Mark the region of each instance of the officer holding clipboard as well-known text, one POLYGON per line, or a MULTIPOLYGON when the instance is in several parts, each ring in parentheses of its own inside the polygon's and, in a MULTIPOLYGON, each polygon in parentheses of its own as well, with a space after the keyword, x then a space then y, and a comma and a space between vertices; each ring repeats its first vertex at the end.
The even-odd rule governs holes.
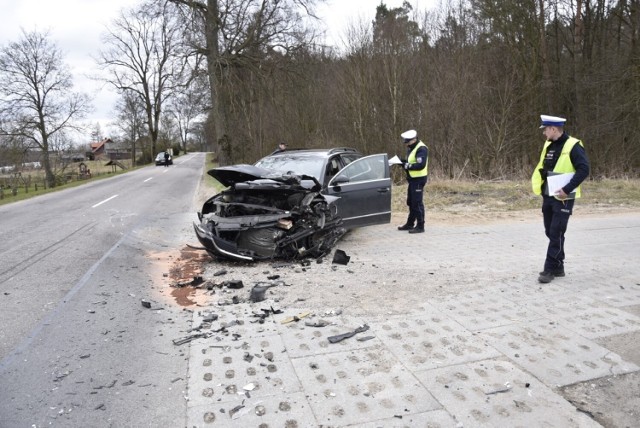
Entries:
POLYGON ((548 283, 557 277, 565 277, 564 263, 565 255, 564 249, 565 234, 575 200, 581 196, 580 184, 588 177, 590 169, 589 162, 582 141, 567 134, 564 130, 566 119, 560 117, 545 115, 541 115, 541 128, 546 139, 537 165, 531 179, 533 192, 543 198, 542 209, 545 233, 549 241, 543 271, 539 273, 538 281, 542 283, 548 283))

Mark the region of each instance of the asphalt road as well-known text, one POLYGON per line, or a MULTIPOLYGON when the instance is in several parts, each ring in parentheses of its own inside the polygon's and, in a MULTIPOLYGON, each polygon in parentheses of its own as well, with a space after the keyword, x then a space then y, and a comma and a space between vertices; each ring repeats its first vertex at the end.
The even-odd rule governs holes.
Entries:
POLYGON ((184 426, 187 358, 182 350, 169 345, 172 338, 183 334, 191 319, 191 314, 176 307, 154 304, 157 297, 157 267, 150 263, 155 253, 184 244, 185 237, 192 234, 190 223, 195 217, 194 195, 202 174, 205 154, 189 154, 177 159, 172 167, 149 167, 75 188, 0 207, 0 427, 85 426, 184 426), (152 301, 152 308, 143 307, 141 299, 152 301))

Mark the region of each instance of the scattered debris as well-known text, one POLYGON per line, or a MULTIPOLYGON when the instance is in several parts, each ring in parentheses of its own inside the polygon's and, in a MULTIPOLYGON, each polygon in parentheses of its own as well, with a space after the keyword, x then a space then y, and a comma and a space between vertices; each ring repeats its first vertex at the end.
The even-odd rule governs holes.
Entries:
POLYGON ((265 284, 257 283, 252 289, 250 293, 250 300, 255 303, 256 302, 260 302, 265 300, 265 294, 268 289, 275 286, 275 284, 265 284))
POLYGON ((229 411, 229 416, 231 417, 245 407, 244 405, 238 405, 229 411))
POLYGON ((218 314, 212 313, 207 313, 203 315, 202 323, 210 323, 217 320, 219 318, 218 314))
POLYGON ((188 343, 196 339, 201 338, 207 338, 211 336, 213 332, 203 332, 201 333, 197 333, 192 335, 186 336, 182 338, 172 340, 173 344, 178 346, 181 345, 188 343))
POLYGON ((225 269, 223 269, 218 271, 214 273, 213 272, 213 276, 221 276, 227 274, 227 270, 225 269))
POLYGON ((232 289, 240 289, 244 287, 242 280, 231 280, 227 281, 224 281, 222 285, 227 288, 232 289))
POLYGON ((206 248, 201 246, 197 246, 190 244, 186 244, 187 247, 192 249, 199 250, 206 250, 206 248))
POLYGON ((147 300, 143 299, 141 301, 142 306, 146 308, 151 308, 151 302, 147 300))
POLYGON ((288 323, 300 321, 301 319, 306 317, 310 315, 312 313, 308 312, 304 312, 297 315, 291 316, 293 317, 288 317, 281 321, 281 324, 286 324, 288 323))
POLYGON ((363 337, 355 339, 360 342, 362 342, 370 340, 375 338, 375 336, 365 336, 363 337))
POLYGON ((331 343, 337 343, 343 340, 351 337, 355 335, 356 334, 369 330, 369 326, 366 324, 363 325, 350 332, 345 333, 328 337, 328 341, 331 343))
POLYGON ((321 320, 313 321, 307 321, 305 322, 305 326, 314 327, 324 327, 330 325, 330 322, 326 321, 327 320, 319 319, 321 320))
POLYGON ((332 263, 335 264, 347 265, 348 264, 350 260, 350 256, 347 256, 345 252, 343 250, 337 249, 334 254, 333 260, 332 263))
POLYGON ((484 393, 487 395, 490 395, 507 392, 511 390, 512 388, 509 382, 507 382, 503 385, 506 385, 502 388, 499 388, 495 390, 484 393))

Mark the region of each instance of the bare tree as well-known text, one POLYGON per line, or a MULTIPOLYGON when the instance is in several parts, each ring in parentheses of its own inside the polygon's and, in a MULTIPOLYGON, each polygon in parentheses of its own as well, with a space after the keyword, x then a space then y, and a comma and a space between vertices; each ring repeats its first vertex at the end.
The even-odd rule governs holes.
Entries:
POLYGON ((91 131, 91 135, 90 137, 92 142, 97 142, 101 141, 104 137, 103 136, 102 130, 99 122, 95 122, 91 131))
POLYGON ((182 29, 170 10, 171 6, 166 1, 144 3, 134 10, 123 11, 118 19, 113 22, 104 39, 107 48, 99 52, 98 63, 111 74, 107 81, 117 89, 135 95, 144 107, 147 128, 154 154, 159 133, 161 115, 165 102, 177 92, 184 84, 187 60, 182 48, 181 39, 182 29))
POLYGON ((116 105, 116 111, 117 119, 114 124, 123 138, 128 144, 131 149, 132 157, 132 165, 136 165, 137 142, 145 135, 145 123, 146 113, 144 108, 136 94, 129 91, 123 91, 116 105))
POLYGON ((303 15, 313 15, 313 6, 324 0, 169 0, 174 3, 186 7, 191 13, 194 32, 200 32, 204 37, 193 37, 196 47, 207 59, 207 73, 210 85, 211 111, 215 142, 218 148, 218 159, 221 164, 231 163, 233 157, 231 139, 228 133, 228 114, 225 103, 226 91, 232 70, 240 68, 259 68, 262 59, 273 49, 286 53, 293 52, 308 45, 308 41, 304 36, 306 32, 303 26, 303 15))
POLYGON ((50 158, 50 152, 57 136, 62 136, 66 130, 78 129, 74 121, 83 117, 90 109, 89 97, 72 91, 73 85, 72 75, 63 61, 63 55, 55 43, 50 40, 47 32, 23 32, 20 39, 7 45, 0 50, 0 122, 0 134, 23 138, 30 142, 34 148, 42 149, 42 158, 48 186, 52 187, 56 185, 54 172, 50 158))
POLYGON ((207 108, 206 100, 208 99, 206 89, 206 84, 196 84, 200 81, 196 80, 182 93, 178 94, 170 100, 168 109, 170 114, 174 121, 183 151, 187 152, 187 142, 193 126, 198 117, 202 115, 207 108))

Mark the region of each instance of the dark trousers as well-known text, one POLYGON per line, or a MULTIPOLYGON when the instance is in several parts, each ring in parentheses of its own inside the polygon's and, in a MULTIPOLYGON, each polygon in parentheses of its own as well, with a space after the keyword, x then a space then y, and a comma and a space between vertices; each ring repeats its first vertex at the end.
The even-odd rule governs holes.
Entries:
POLYGON ((418 228, 423 228, 425 221, 425 210, 423 201, 424 189, 427 181, 427 177, 421 177, 408 180, 407 198, 406 202, 409 208, 409 215, 406 223, 412 225, 416 222, 418 228))
POLYGON ((554 197, 544 196, 543 201, 542 209, 545 233, 549 240, 547 252, 544 267, 544 271, 558 271, 564 269, 564 264, 565 254, 564 250, 565 238, 565 233, 567 229, 569 218, 572 213, 574 203, 573 199, 562 201, 557 200, 554 197))

